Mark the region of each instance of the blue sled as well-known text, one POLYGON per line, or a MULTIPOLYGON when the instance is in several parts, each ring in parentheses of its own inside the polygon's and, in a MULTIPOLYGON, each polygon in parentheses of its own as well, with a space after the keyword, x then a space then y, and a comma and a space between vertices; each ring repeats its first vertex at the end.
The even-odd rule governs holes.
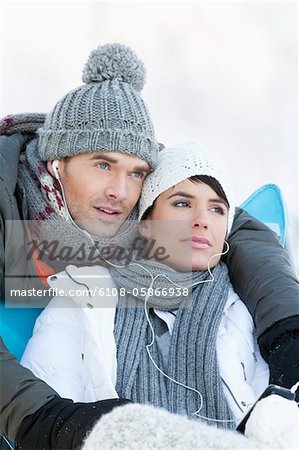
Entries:
POLYGON ((5 307, 5 303, 1 301, 0 304, 0 334, 6 346, 12 354, 16 356, 19 361, 32 334, 35 322, 38 316, 41 312, 43 308, 31 308, 25 307, 20 304, 20 308, 16 303, 16 307, 5 307))
POLYGON ((241 206, 241 207, 254 217, 269 226, 278 236, 281 245, 285 246, 286 242, 287 217, 287 213, 284 201, 280 190, 275 184, 268 184, 263 186, 254 192, 241 206))

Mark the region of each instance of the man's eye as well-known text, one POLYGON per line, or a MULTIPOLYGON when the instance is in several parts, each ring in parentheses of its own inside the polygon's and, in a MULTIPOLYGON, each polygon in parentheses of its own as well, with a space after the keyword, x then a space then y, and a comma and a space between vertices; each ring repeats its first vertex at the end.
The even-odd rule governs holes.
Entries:
POLYGON ((142 179, 145 177, 145 173, 140 171, 136 172, 132 172, 132 176, 137 178, 142 179))
POLYGON ((99 162, 101 163, 97 164, 97 168, 98 167, 101 169, 107 169, 109 167, 108 163, 104 162, 99 162))

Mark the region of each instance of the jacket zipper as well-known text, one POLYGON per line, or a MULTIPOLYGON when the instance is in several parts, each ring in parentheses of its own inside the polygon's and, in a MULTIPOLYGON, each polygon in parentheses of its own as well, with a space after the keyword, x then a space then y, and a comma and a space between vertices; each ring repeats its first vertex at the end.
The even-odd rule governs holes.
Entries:
POLYGON ((238 407, 243 414, 244 412, 244 411, 240 406, 238 402, 232 392, 230 388, 223 378, 221 376, 221 379, 224 384, 230 393, 235 403, 238 407))

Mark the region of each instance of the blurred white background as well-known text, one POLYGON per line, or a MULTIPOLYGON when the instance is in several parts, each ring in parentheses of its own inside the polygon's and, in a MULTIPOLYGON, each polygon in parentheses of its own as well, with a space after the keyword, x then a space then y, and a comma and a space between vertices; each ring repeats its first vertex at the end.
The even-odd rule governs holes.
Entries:
POLYGON ((120 42, 131 46, 145 63, 147 70, 147 82, 142 94, 151 112, 158 139, 166 145, 187 141, 198 141, 207 152, 212 152, 225 162, 233 175, 238 205, 256 189, 266 183, 277 183, 282 190, 289 210, 289 227, 293 256, 298 253, 298 188, 297 117, 297 4, 285 2, 167 2, 2 2, 1 7, 1 115, 22 112, 48 112, 66 92, 81 84, 82 68, 91 50, 100 44, 108 42, 120 42))

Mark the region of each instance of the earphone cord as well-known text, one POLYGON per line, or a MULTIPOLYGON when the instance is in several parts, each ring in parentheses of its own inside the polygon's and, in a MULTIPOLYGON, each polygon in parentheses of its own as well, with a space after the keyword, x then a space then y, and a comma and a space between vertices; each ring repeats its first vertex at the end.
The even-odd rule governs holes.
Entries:
MULTIPOLYGON (((200 418, 204 419, 208 421, 222 423, 235 423, 239 421, 239 419, 218 419, 210 418, 206 416, 199 414, 203 407, 203 395, 195 388, 186 385, 172 378, 162 370, 159 367, 153 358, 150 352, 150 348, 154 343, 156 339, 154 329, 149 317, 148 310, 146 306, 147 302, 148 302, 150 289, 152 289, 155 280, 159 275, 159 273, 156 277, 152 277, 151 285, 150 285, 148 294, 145 299, 144 305, 144 309, 147 321, 150 327, 152 338, 151 342, 145 346, 149 357, 155 367, 161 374, 172 382, 178 385, 195 393, 199 396, 199 408, 192 414, 200 418)), ((225 241, 227 245, 227 250, 223 253, 214 255, 209 259, 208 266, 208 270, 211 276, 211 279, 198 282, 196 285, 206 282, 213 282, 214 277, 210 269, 210 263, 213 258, 220 255, 227 253, 229 250, 229 244, 225 241)))
MULTIPOLYGON (((73 219, 69 211, 67 203, 63 186, 59 178, 58 177, 59 186, 60 184, 64 204, 68 215, 69 219, 75 227, 89 238, 92 244, 95 248, 98 254, 104 262, 115 268, 123 268, 128 266, 115 264, 105 258, 95 245, 94 241, 92 237, 87 230, 80 228, 73 219)), ((214 281, 214 276, 211 271, 210 267, 210 263, 213 258, 227 254, 229 250, 229 245, 227 241, 223 241, 226 245, 226 249, 224 252, 215 254, 211 256, 208 262, 208 267, 207 269, 212 279, 204 280, 198 283, 193 283, 188 286, 182 286, 176 283, 172 280, 166 275, 162 273, 156 275, 152 280, 153 283, 158 277, 162 277, 166 279, 176 287, 185 288, 191 288, 199 284, 214 281)), ((138 263, 134 262, 129 264, 129 266, 134 266, 144 269, 152 278, 151 272, 147 268, 142 265, 138 263)))
POLYGON ((7 446, 10 450, 14 450, 14 447, 12 446, 8 440, 4 435, 0 434, 0 438, 2 438, 7 446))
MULTIPOLYGON (((155 276, 145 267, 141 264, 135 262, 128 265, 141 268, 147 272, 151 278, 151 282, 146 296, 144 302, 144 307, 145 315, 151 331, 152 337, 152 341, 145 346, 149 357, 154 366, 161 374, 172 382, 189 390, 192 391, 198 395, 200 400, 200 405, 197 411, 192 414, 196 416, 212 422, 227 423, 236 422, 240 419, 234 420, 226 420, 210 418, 199 414, 203 406, 203 395, 196 389, 179 382, 168 375, 162 370, 158 366, 154 360, 150 352, 150 348, 154 343, 156 338, 154 330, 148 314, 148 310, 146 306, 149 298, 149 293, 158 277, 162 277, 168 280, 172 284, 177 287, 185 288, 189 289, 199 284, 214 281, 214 276, 211 270, 210 265, 213 258, 224 255, 229 252, 229 245, 227 241, 224 241, 226 245, 226 249, 224 252, 213 255, 209 258, 207 269, 211 278, 207 280, 205 280, 186 286, 182 286, 172 280, 166 275, 162 273, 158 274, 155 276)), ((63 187, 59 179, 58 179, 61 189, 64 203, 70 220, 77 228, 89 238, 94 246, 95 244, 92 237, 87 230, 83 230, 77 225, 71 216, 68 208, 63 187)), ((98 254, 106 263, 115 268, 122 268, 127 267, 124 265, 118 265, 113 263, 103 256, 96 246, 95 248, 98 254)))
MULTIPOLYGON (((158 274, 154 277, 152 274, 147 268, 138 263, 131 263, 128 265, 134 266, 138 266, 144 269, 149 274, 151 278, 151 282, 146 296, 144 302, 144 307, 145 315, 151 331, 152 339, 150 343, 146 345, 146 349, 149 357, 151 361, 155 367, 161 374, 172 382, 198 394, 200 401, 200 405, 197 411, 192 414, 198 417, 212 422, 225 423, 238 422, 239 419, 226 420, 210 418, 199 414, 203 406, 203 397, 201 393, 196 389, 179 382, 168 375, 162 370, 159 367, 153 358, 150 351, 150 347, 154 344, 156 338, 153 326, 150 320, 148 313, 147 304, 149 297, 149 293, 153 287, 155 281, 159 276, 166 278, 169 282, 178 287, 183 287, 176 283, 164 274, 158 274)), ((211 261, 214 257, 219 256, 226 254, 229 250, 229 244, 225 241, 227 247, 225 252, 211 256, 208 262, 208 271, 211 277, 211 279, 198 282, 191 285, 188 288, 195 286, 202 283, 214 281, 214 276, 211 271, 210 266, 211 261)), ((101 253, 96 249, 101 257, 109 264, 114 267, 119 268, 126 267, 114 264, 110 261, 105 259, 101 253)), ((93 243, 93 241, 90 235, 89 236, 93 243)))

